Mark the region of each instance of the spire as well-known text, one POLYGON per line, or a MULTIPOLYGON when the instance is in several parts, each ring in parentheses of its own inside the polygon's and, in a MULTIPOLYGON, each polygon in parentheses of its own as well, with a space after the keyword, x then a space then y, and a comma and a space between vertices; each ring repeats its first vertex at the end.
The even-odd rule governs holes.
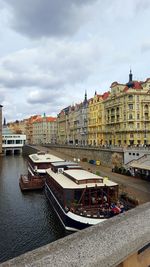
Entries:
POLYGON ((132 72, 130 67, 129 81, 130 82, 132 82, 132 76, 133 78, 132 72))
POLYGON ((85 97, 84 102, 87 102, 87 91, 85 89, 85 97))
POLYGON ((87 100, 87 91, 85 89, 85 95, 83 103, 83 106, 86 106, 88 101, 87 100))
POLYGON ((6 118, 4 117, 3 127, 4 126, 6 126, 6 118))

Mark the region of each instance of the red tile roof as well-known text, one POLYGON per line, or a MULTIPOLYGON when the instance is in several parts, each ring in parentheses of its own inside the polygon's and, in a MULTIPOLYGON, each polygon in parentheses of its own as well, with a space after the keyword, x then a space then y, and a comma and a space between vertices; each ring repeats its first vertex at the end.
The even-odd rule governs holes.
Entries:
POLYGON ((105 100, 109 97, 110 93, 109 91, 107 92, 106 92, 102 95, 102 99, 105 100))
POLYGON ((49 122, 55 122, 56 120, 56 118, 54 117, 41 117, 39 118, 33 122, 35 123, 39 123, 44 121, 49 122))
POLYGON ((133 88, 136 89, 142 89, 141 83, 137 81, 134 81, 134 84, 133 88))

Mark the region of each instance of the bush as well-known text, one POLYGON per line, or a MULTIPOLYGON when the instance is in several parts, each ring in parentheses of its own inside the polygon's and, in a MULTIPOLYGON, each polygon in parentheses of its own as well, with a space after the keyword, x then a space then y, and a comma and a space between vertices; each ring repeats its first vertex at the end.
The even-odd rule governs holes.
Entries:
POLYGON ((100 172, 98 171, 96 171, 96 175, 101 176, 100 172))
POLYGON ((114 172, 119 173, 119 169, 116 165, 114 168, 114 172))
POLYGON ((126 173, 127 176, 131 176, 131 173, 128 169, 126 173))

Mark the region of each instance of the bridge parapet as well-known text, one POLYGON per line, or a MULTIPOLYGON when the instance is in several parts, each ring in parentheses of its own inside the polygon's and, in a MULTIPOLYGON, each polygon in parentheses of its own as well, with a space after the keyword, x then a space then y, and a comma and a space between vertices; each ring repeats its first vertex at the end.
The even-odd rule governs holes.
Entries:
POLYGON ((103 267, 125 267, 129 266, 140 267, 146 267, 150 265, 150 203, 146 203, 138 207, 99 224, 78 232, 40 248, 22 255, 4 263, 0 264, 1 267, 39 267, 63 266, 68 267, 68 266, 103 267))

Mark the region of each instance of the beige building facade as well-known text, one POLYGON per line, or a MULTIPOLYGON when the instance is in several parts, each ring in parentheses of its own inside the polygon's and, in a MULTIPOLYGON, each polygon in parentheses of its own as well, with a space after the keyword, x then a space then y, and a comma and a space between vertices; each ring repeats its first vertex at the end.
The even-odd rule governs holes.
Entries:
POLYGON ((44 116, 37 119, 33 122, 33 144, 53 144, 57 143, 57 125, 56 118, 48 116, 44 116))

